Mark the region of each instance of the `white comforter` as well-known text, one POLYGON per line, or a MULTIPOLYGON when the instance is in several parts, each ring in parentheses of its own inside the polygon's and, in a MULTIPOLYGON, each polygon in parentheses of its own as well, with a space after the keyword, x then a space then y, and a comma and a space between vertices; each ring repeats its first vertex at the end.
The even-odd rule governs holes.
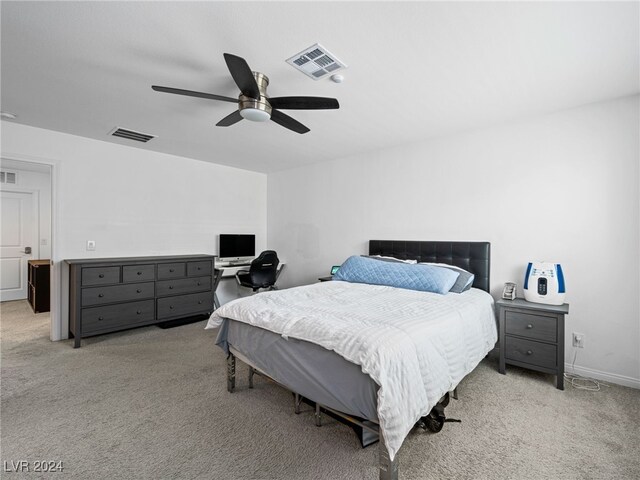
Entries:
POLYGON ((442 295, 389 287, 334 281, 260 294, 228 302, 213 313, 206 328, 214 328, 220 325, 222 318, 228 318, 263 328, 280 334, 314 343, 336 352, 346 359, 356 364, 378 384, 378 414, 381 431, 392 460, 399 449, 404 439, 421 416, 426 415, 443 395, 457 386, 464 376, 471 372, 496 343, 497 333, 492 297, 484 291, 472 289, 464 293, 442 295))

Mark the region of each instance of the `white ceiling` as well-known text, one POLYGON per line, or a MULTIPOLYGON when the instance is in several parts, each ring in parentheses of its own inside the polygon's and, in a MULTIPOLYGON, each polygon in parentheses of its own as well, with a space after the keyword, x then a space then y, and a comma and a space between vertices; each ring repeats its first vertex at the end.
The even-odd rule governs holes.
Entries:
POLYGON ((19 114, 14 122, 262 172, 269 172, 419 141, 432 137, 632 94, 639 93, 639 3, 574 3, 340 2, 1 2, 1 110, 19 114), (272 123, 244 122, 224 129, 213 125, 234 110, 234 104, 153 92, 152 84, 188 89, 235 97, 239 93, 222 58, 225 51, 244 57, 252 68, 270 77, 270 96, 304 95, 338 97, 340 110, 286 112, 312 129, 302 136, 272 123), (343 84, 312 80, 285 63, 285 59, 318 41, 349 65, 343 84), (107 136, 116 125, 159 136, 144 144, 107 136))

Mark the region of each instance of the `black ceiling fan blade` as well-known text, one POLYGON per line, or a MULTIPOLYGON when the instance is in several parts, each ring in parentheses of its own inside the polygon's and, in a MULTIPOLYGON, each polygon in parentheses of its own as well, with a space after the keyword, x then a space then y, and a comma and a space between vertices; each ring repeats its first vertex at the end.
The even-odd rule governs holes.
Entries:
POLYGON ((168 87, 157 86, 153 85, 152 88, 154 90, 160 92, 183 95, 187 96, 217 100, 230 102, 237 103, 239 99, 235 98, 229 97, 206 93, 187 90, 168 87))
POLYGON ((246 61, 242 58, 228 53, 224 53, 225 61, 233 78, 243 95, 256 99, 260 99, 260 92, 258 86, 251 70, 246 61))
POLYGON ((278 109, 312 110, 319 109, 338 109, 339 105, 338 100, 333 98, 318 97, 292 96, 290 97, 279 97, 269 98, 268 100, 272 107, 278 109))
POLYGON ((310 129, 296 120, 289 116, 277 110, 272 110, 271 116, 271 120, 286 128, 291 130, 297 133, 302 134, 306 133, 310 131, 310 129))
POLYGON ((238 122, 244 118, 241 116, 239 111, 238 110, 225 117, 216 124, 216 126, 218 126, 225 127, 230 126, 238 122))

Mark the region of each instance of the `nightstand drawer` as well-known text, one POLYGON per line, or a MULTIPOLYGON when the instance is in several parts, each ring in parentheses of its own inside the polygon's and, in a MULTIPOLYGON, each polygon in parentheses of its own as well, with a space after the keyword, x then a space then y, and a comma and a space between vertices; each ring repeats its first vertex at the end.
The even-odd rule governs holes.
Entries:
POLYGON ((505 355, 508 360, 513 360, 526 363, 533 365, 550 368, 556 368, 557 350, 555 345, 548 344, 507 336, 505 340, 505 355))
POLYGON ((515 311, 506 311, 506 334, 522 336, 528 338, 546 341, 555 343, 557 340, 557 321, 555 316, 553 317, 526 313, 515 311))

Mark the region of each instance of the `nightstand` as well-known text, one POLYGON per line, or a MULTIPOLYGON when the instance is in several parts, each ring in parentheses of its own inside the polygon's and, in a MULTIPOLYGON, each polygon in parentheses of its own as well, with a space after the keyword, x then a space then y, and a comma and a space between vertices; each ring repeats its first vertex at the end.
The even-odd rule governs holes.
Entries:
POLYGON ((498 308, 499 322, 499 338, 500 348, 499 371, 502 375, 506 373, 505 365, 509 364, 556 375, 556 385, 558 389, 564 390, 564 316, 568 313, 569 305, 565 304, 557 306, 528 302, 520 298, 513 300, 500 299, 496 303, 498 308))
POLYGON ((332 281, 333 277, 334 276, 328 276, 324 277, 320 277, 317 279, 321 282, 330 281, 332 281))

